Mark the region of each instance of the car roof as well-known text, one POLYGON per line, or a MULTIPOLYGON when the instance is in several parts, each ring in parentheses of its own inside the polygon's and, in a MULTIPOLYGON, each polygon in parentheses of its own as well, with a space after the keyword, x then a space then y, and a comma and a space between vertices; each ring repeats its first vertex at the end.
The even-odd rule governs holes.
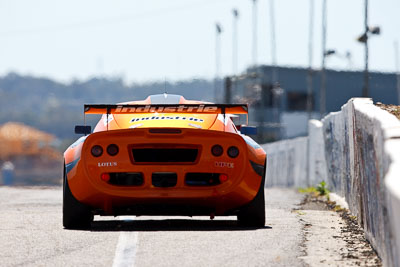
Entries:
POLYGON ((152 95, 148 96, 150 97, 151 104, 180 104, 182 98, 184 98, 180 95, 170 94, 163 93, 165 94, 160 94, 152 95))

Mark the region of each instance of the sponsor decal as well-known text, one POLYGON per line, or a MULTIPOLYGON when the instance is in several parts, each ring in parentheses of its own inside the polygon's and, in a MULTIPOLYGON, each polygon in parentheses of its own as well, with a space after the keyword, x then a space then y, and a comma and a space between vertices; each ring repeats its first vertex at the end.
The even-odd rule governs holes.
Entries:
POLYGON ((80 157, 71 162, 66 164, 65 166, 66 168, 66 173, 68 174, 76 165, 79 161, 80 159, 80 157))
POLYGON ((254 141, 251 137, 244 135, 241 134, 242 138, 244 139, 246 143, 255 149, 258 149, 262 147, 254 141))
POLYGON ((146 107, 129 107, 117 106, 116 111, 118 113, 156 113, 154 112, 161 113, 173 113, 177 112, 186 113, 211 113, 219 111, 217 106, 209 106, 205 107, 204 105, 194 106, 190 106, 180 105, 177 107, 152 107, 149 105, 144 106, 146 107))
POLYGON ((197 122, 201 123, 205 121, 202 119, 197 118, 193 117, 174 116, 150 116, 148 117, 144 117, 138 118, 134 117, 130 122, 132 123, 141 121, 156 120, 182 120, 192 122, 197 122))
POLYGON ((103 115, 103 122, 104 126, 107 126, 110 122, 114 120, 113 116, 114 115, 110 114, 107 116, 108 115, 103 115))
POLYGON ((201 129, 203 127, 201 125, 193 124, 194 123, 189 123, 188 125, 195 128, 201 129))
POLYGON ((133 129, 136 128, 143 126, 144 125, 140 123, 140 124, 131 125, 129 128, 133 129))
POLYGON ((217 119, 226 125, 228 125, 228 122, 233 120, 230 118, 236 117, 237 117, 237 116, 230 114, 225 114, 225 119, 223 114, 218 114, 217 119))
POLYGON ((117 162, 98 162, 98 167, 116 167, 118 165, 117 162))
POLYGON ((234 163, 230 162, 216 162, 214 163, 215 167, 219 167, 223 168, 225 167, 230 168, 234 168, 234 163))
POLYGON ((78 145, 83 143, 88 136, 83 136, 81 137, 75 142, 70 146, 70 149, 72 149, 78 146, 78 145))

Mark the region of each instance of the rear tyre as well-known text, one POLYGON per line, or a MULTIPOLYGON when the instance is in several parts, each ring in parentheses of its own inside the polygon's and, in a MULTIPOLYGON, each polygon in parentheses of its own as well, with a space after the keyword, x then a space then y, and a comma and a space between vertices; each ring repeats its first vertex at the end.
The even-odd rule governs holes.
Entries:
POLYGON ((264 188, 266 172, 266 160, 265 160, 263 176, 258 193, 252 201, 240 209, 240 210, 237 216, 238 221, 240 226, 249 227, 260 227, 260 228, 265 226, 265 203, 264 188))
POLYGON ((264 227, 265 225, 265 204, 264 189, 264 185, 262 184, 259 191, 254 199, 248 204, 242 208, 237 216, 238 221, 240 226, 251 227, 264 227))
POLYGON ((63 189, 63 224, 64 228, 69 229, 89 229, 93 220, 93 215, 89 207, 79 202, 72 194, 70 190, 66 176, 65 168, 64 166, 63 189))

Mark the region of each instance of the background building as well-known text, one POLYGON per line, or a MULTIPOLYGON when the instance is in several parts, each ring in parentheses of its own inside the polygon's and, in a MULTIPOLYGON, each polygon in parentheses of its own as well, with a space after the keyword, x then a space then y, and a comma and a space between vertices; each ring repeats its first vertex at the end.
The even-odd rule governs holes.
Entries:
MULTIPOLYGON (((312 88, 310 98, 311 102, 310 111, 307 110, 307 91, 309 70, 304 68, 260 66, 256 68, 249 68, 246 73, 240 76, 229 77, 225 78, 225 102, 230 103, 244 102, 250 104, 250 123, 259 127, 259 133, 256 139, 261 143, 286 138, 290 138, 307 134, 307 122, 309 118, 321 118, 321 112, 320 99, 321 77, 320 71, 312 70, 312 88)), ((326 105, 324 114, 340 110, 341 106, 346 103, 349 98, 362 96, 363 81, 364 73, 360 71, 344 71, 326 70, 326 105)), ((370 72, 370 96, 376 102, 381 102, 387 104, 398 104, 396 73, 386 73, 370 72)))

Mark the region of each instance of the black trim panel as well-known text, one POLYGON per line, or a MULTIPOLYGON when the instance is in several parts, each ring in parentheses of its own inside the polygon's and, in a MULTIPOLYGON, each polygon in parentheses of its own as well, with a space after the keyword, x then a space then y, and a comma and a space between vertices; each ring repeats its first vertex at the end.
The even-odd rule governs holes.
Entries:
POLYGON ((263 177, 264 173, 264 170, 265 166, 263 165, 258 164, 250 160, 250 163, 253 169, 256 173, 262 177, 263 177))

